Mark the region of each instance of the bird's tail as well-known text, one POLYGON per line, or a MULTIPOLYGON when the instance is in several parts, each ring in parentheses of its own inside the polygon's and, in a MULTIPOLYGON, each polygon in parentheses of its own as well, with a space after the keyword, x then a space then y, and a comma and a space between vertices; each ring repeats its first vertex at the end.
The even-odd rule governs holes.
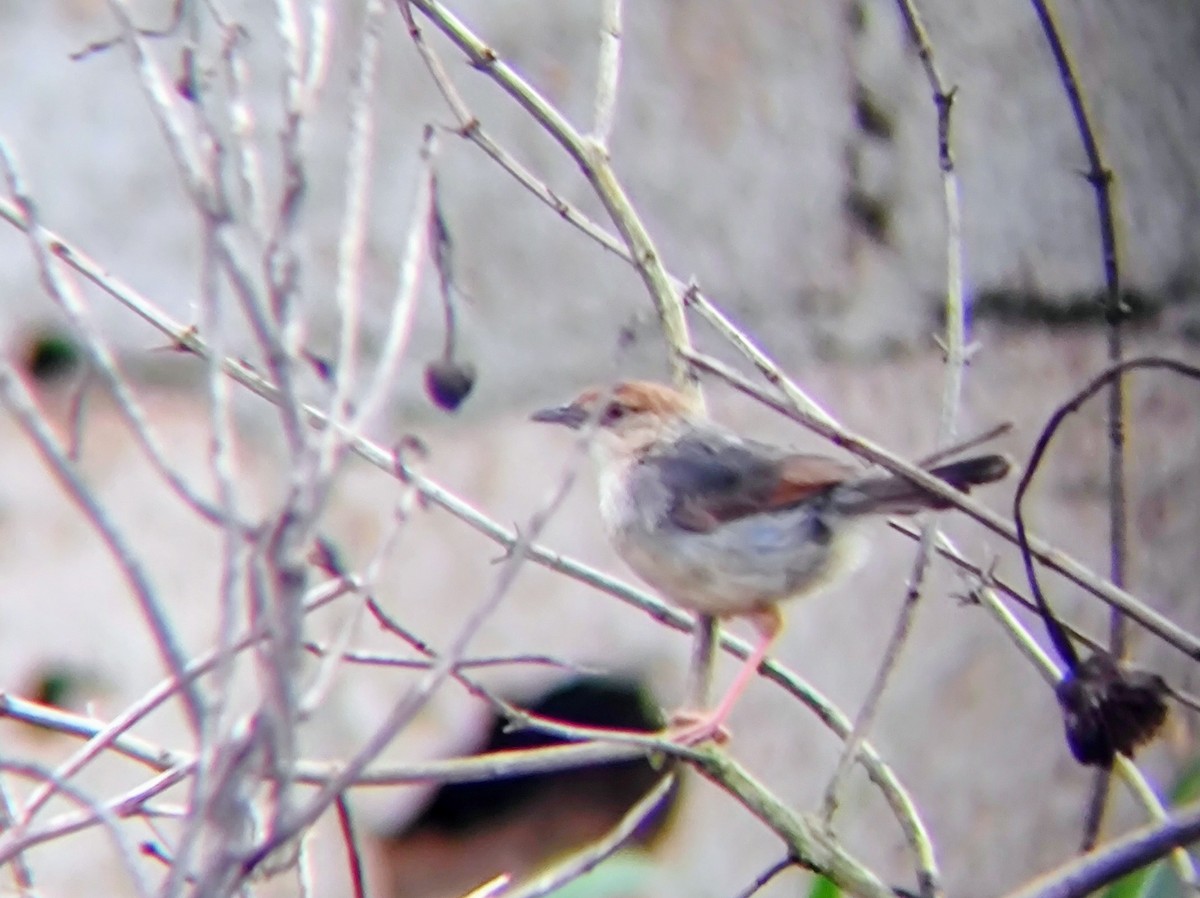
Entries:
MULTIPOLYGON (((833 505, 846 514, 913 514, 926 509, 945 509, 951 504, 898 475, 873 477, 843 485, 837 489, 833 505)), ((1009 461, 998 453, 968 458, 931 468, 927 472, 966 493, 973 487, 994 482, 1004 478, 1010 469, 1009 461)))

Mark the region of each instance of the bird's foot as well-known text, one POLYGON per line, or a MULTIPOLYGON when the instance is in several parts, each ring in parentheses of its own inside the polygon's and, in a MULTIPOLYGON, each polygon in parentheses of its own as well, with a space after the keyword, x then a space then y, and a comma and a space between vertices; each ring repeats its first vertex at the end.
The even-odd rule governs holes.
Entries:
POLYGON ((685 747, 694 747, 709 741, 722 745, 726 744, 731 738, 730 732, 719 718, 710 712, 680 710, 672 714, 670 722, 664 734, 670 741, 685 747))

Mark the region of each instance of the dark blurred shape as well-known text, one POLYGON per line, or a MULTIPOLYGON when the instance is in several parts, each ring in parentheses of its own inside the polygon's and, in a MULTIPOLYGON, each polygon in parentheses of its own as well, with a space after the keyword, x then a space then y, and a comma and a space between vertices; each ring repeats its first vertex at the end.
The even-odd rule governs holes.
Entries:
POLYGON ((1168 691, 1165 681, 1156 674, 1123 669, 1107 654, 1097 653, 1082 662, 1075 672, 1067 674, 1056 687, 1056 696, 1062 709, 1068 745, 1076 759, 1083 765, 1110 767, 1118 752, 1131 757, 1138 747, 1153 738, 1165 721, 1167 713, 1165 698, 1168 691))
MULTIPOLYGON (((618 816, 646 792, 661 774, 642 761, 628 762, 557 773, 524 776, 482 783, 448 784, 440 789, 431 805, 408 831, 424 828, 453 833, 493 824, 531 802, 541 792, 551 793, 568 788, 577 800, 596 801, 619 809, 618 816)), ((578 725, 650 732, 659 729, 663 723, 647 711, 641 691, 633 684, 595 678, 574 681, 555 690, 528 709, 536 715, 578 725)), ((486 744, 478 751, 482 753, 565 744, 564 740, 528 729, 506 732, 507 722, 497 718, 486 744)))
POLYGON ((346 575, 347 568, 342 558, 342 553, 331 540, 323 536, 318 536, 313 545, 308 555, 308 561, 322 571, 334 577, 342 577, 346 575))
POLYGON ((303 357, 323 383, 328 383, 332 380, 334 371, 332 362, 325 357, 307 350, 303 350, 302 355, 303 357))
POLYGON ((895 127, 891 116, 884 110, 877 99, 865 85, 859 83, 855 85, 854 108, 856 124, 865 133, 880 140, 889 141, 893 140, 895 127))
POLYGON ((44 705, 64 709, 72 709, 80 704, 84 695, 96 686, 96 677, 94 673, 68 662, 62 661, 47 661, 32 670, 25 679, 20 691, 21 695, 30 700, 44 705))
POLYGON ((891 213, 888 203, 883 199, 875 196, 862 189, 854 187, 844 196, 844 208, 851 221, 862 232, 878 244, 888 245, 890 241, 891 213))
POLYGON ((64 333, 52 330, 46 330, 36 334, 26 343, 24 367, 31 377, 40 382, 47 383, 61 380, 75 372, 80 364, 80 352, 76 343, 64 333))
MULTIPOLYGON (((1014 326, 1036 325, 1066 330, 1105 324, 1110 315, 1105 291, 1083 291, 1066 295, 1043 293, 1033 290, 1009 288, 991 288, 978 291, 972 303, 973 313, 979 320, 987 319, 1014 326)), ((1156 295, 1132 289, 1124 289, 1120 298, 1121 322, 1133 326, 1149 326, 1159 321, 1166 306, 1183 302, 1166 294, 1156 295)), ((944 323, 945 303, 938 302, 934 314, 944 323)))
MULTIPOLYGON (((502 871, 518 877, 529 874, 550 858, 583 845, 607 832, 662 776, 666 766, 638 760, 552 773, 531 775, 479 783, 449 784, 442 787, 416 821, 381 838, 381 856, 388 883, 386 894, 411 898, 459 895, 502 871)), ((555 689, 527 709, 534 714, 578 725, 650 732, 663 727, 662 717, 644 689, 634 682, 591 677, 576 679, 555 689)), ((506 732, 506 722, 498 718, 478 754, 562 744, 563 740, 527 729, 506 732)), ((667 825, 678 794, 672 793, 632 838, 633 846, 648 846, 667 825)))
POLYGON ((448 358, 442 358, 427 364, 425 371, 425 383, 427 392, 433 402, 442 409, 448 411, 455 411, 467 397, 473 387, 476 377, 476 369, 471 363, 458 361, 448 358))

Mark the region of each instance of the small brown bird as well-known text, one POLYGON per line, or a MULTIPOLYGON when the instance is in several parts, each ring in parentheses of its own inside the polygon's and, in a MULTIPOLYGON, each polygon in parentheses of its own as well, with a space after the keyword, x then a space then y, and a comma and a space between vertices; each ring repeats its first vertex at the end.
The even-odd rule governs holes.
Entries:
MULTIPOLYGON (((758 633, 757 645, 714 710, 690 719, 672 733, 681 744, 696 744, 721 735, 724 722, 778 636, 782 623, 778 603, 814 592, 853 566, 852 521, 867 515, 902 514, 947 507, 947 503, 898 475, 866 475, 839 461, 749 440, 705 418, 680 392, 658 383, 635 381, 585 392, 569 404, 535 412, 532 419, 579 428, 594 418, 598 426, 591 450, 598 467, 601 519, 617 552, 640 577, 675 605, 706 615, 746 618, 758 633)), ((961 490, 1003 479, 1010 466, 1002 456, 986 454, 933 468, 929 472, 961 490)))

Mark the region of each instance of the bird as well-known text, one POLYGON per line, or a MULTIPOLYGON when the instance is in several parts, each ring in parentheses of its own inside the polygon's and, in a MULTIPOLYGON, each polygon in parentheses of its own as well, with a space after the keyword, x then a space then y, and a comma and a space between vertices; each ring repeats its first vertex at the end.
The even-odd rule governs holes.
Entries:
MULTIPOLYGON (((669 603, 698 614, 747 620, 758 638, 726 692, 710 712, 680 712, 669 732, 676 743, 689 747, 728 737, 724 724, 783 629, 780 603, 816 592, 857 565, 853 523, 870 515, 910 514, 951 505, 899 475, 869 474, 833 458, 793 450, 748 438, 708 418, 688 396, 663 383, 635 380, 587 390, 569 403, 535 411, 531 419, 577 430, 593 425, 590 448, 598 475, 599 513, 607 536, 619 557, 669 603)), ((1010 463, 1000 454, 970 457, 931 468, 928 473, 963 491, 1004 478, 1010 463)))

